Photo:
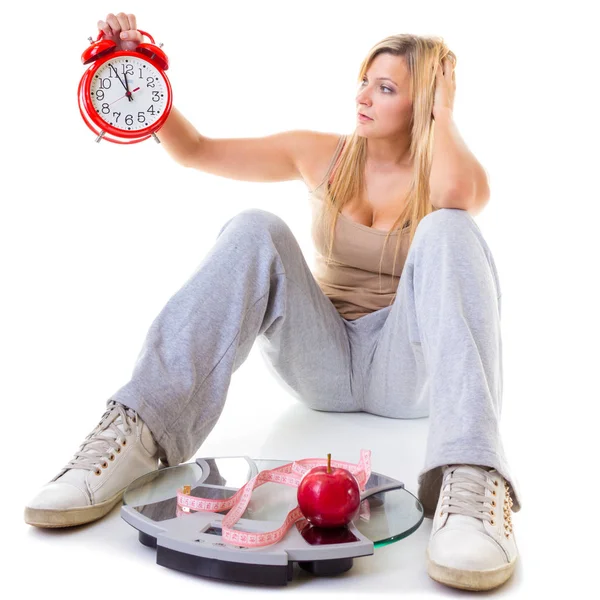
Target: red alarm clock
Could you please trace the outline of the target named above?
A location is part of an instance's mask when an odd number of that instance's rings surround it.
[[[165,72],[168,68],[168,59],[164,52],[154,44],[154,39],[146,32],[138,30],[151,39],[151,43],[141,43],[132,51],[116,51],[116,42],[104,39],[104,31],[100,31],[98,38],[81,56],[83,64],[92,63],[82,77],[78,89],[79,106],[82,117],[90,129],[99,136],[94,140],[99,143],[103,138],[114,143],[126,144],[137,143],[153,136],[156,142],[161,143],[156,134],[167,118],[172,108],[172,89]]]

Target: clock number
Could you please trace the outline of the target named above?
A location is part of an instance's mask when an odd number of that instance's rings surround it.
[[[157,91],[153,91],[152,94],[152,101],[154,102],[158,102],[160,99],[159,92]]]
[[[104,103],[103,105],[102,103],[102,109],[101,109],[103,114],[108,114],[110,111],[109,105],[108,103]]]
[[[139,111],[138,114],[138,122],[144,123],[146,120],[145,115],[143,111]]]
[[[133,123],[133,115],[129,114],[125,117],[125,120],[126,124],[131,126]]]
[[[147,87],[155,87],[154,83],[154,78],[152,77],[147,77],[147,82],[148,80]]]
[[[121,115],[121,113],[119,112],[113,112],[113,119],[116,114],[115,124],[116,123],[118,123],[118,120]]]
[[[155,115],[155,111],[156,112],[153,105],[150,105],[150,106],[147,110],[150,114]]]
[[[123,64],[123,75],[133,75],[133,65],[131,64]]]
[[[104,91],[102,90],[97,90],[96,93],[96,100],[103,100],[104,98]]]
[[[112,83],[110,79],[111,78],[100,78],[100,89],[107,89],[111,88]],[[105,82],[109,82],[106,84],[105,86]]]

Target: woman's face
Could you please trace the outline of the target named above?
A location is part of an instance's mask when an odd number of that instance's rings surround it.
[[[412,103],[410,85],[410,76],[404,57],[394,55],[387,53],[382,53],[375,58],[368,69],[365,78],[359,84],[356,100],[357,104],[357,134],[368,138],[393,137],[409,133],[412,113]],[[359,120],[358,113],[371,117],[370,121]]]

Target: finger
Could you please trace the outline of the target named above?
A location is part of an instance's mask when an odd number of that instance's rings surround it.
[[[123,31],[128,31],[131,29],[128,16],[125,13],[121,12],[116,15],[120,26],[120,30]]]
[[[137,30],[131,29],[126,31],[122,31],[119,36],[122,42],[127,45],[132,43],[134,44],[131,49],[136,48],[138,44],[142,41],[142,34]],[[130,49],[128,46],[127,49]]]
[[[107,16],[106,21],[112,31],[111,36],[119,38],[118,37],[121,30],[121,27],[117,18],[114,14],[110,13]]]
[[[136,18],[134,14],[128,14],[130,27],[131,29],[136,30],[137,28],[136,22]]]
[[[447,57],[444,62],[445,64],[445,74],[449,82],[451,82],[452,78],[452,74],[453,70],[451,62]]]
[[[105,37],[112,37],[113,35],[110,26],[105,22],[101,20],[100,19],[97,23],[97,24],[99,31],[105,32],[104,33]]]

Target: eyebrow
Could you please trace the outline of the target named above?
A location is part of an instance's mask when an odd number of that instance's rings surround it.
[[[376,78],[376,81],[382,80],[386,80],[390,81],[396,85],[399,85],[396,82],[391,79],[387,77],[378,77],[380,78]],[[366,75],[365,76],[366,78]]]

